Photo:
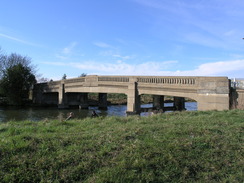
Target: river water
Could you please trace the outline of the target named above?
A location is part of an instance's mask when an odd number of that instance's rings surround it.
[[[107,110],[99,110],[98,107],[89,107],[89,109],[83,109],[85,110],[77,109],[58,109],[55,107],[47,107],[43,108],[37,107],[25,107],[27,108],[19,107],[0,107],[0,122],[5,122],[13,120],[16,121],[30,120],[31,121],[39,121],[47,119],[56,119],[63,120],[67,118],[68,113],[73,112],[75,118],[82,119],[88,117],[90,117],[93,110],[95,110],[99,116],[126,116],[126,112],[127,106],[125,105],[111,105],[110,107],[109,105]],[[186,110],[191,111],[197,110],[197,103],[195,102],[186,102],[185,104]],[[152,104],[144,104],[140,106],[143,108],[148,108],[152,107]],[[147,116],[151,114],[148,112],[144,112],[139,115],[143,116]],[[174,105],[171,103],[165,103],[165,107],[172,106]]]

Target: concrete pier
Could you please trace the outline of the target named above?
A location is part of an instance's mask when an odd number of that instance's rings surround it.
[[[185,98],[181,97],[174,97],[174,106],[175,110],[179,111],[186,110],[185,107]]]
[[[161,109],[162,111],[164,108],[164,96],[158,95],[153,95],[153,108],[159,110]]]
[[[103,110],[107,109],[107,93],[99,93],[99,100],[98,105],[99,109],[105,109]]]

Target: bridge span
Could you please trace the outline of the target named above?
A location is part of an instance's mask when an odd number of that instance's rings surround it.
[[[88,103],[87,93],[99,93],[99,107],[106,107],[107,103],[107,93],[123,93],[127,95],[127,113],[138,113],[141,111],[140,104],[140,95],[145,94],[150,94],[154,96],[154,108],[163,109],[163,96],[174,96],[175,101],[174,102],[176,109],[180,110],[184,109],[184,98],[189,98],[197,101],[198,106],[198,110],[229,110],[229,103],[230,83],[228,77],[189,77],[167,76],[107,76],[87,75],[89,76],[48,82],[46,83],[39,83],[34,86],[33,93],[33,102],[36,104],[56,104],[61,108],[65,108],[71,105],[77,105],[81,107],[87,107]]]

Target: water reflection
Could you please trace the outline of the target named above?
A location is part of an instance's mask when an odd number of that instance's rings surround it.
[[[99,110],[98,107],[91,107],[90,106],[88,110],[70,109],[60,110],[56,108],[50,107],[51,108],[30,107],[26,108],[14,107],[0,107],[0,122],[6,122],[11,120],[20,121],[26,120],[37,121],[48,119],[57,119],[61,121],[62,120],[66,119],[69,112],[73,112],[75,117],[75,118],[82,119],[88,117],[90,117],[93,110],[95,110],[98,115],[103,116],[126,116],[126,112],[127,106],[125,105],[114,105],[112,106],[108,106],[108,110]],[[195,110],[197,110],[197,103],[195,102],[186,102],[185,105],[186,109],[190,111]],[[140,107],[147,108],[148,108],[152,107],[152,104],[145,104]],[[148,116],[149,114],[148,112],[144,112],[140,114],[142,115],[140,116]],[[171,103],[165,103],[166,108],[167,107],[172,106],[174,105]]]

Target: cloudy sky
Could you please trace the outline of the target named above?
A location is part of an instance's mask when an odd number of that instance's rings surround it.
[[[42,0],[38,1],[30,0],[0,0],[0,47],[5,53],[9,54],[14,52],[31,58],[33,64],[37,66],[39,74],[46,78],[56,80],[61,79],[64,74],[69,78],[77,77],[84,73],[102,75],[149,75],[172,76],[226,76],[230,78],[244,78],[244,22],[244,0],[238,0],[111,0]]]

